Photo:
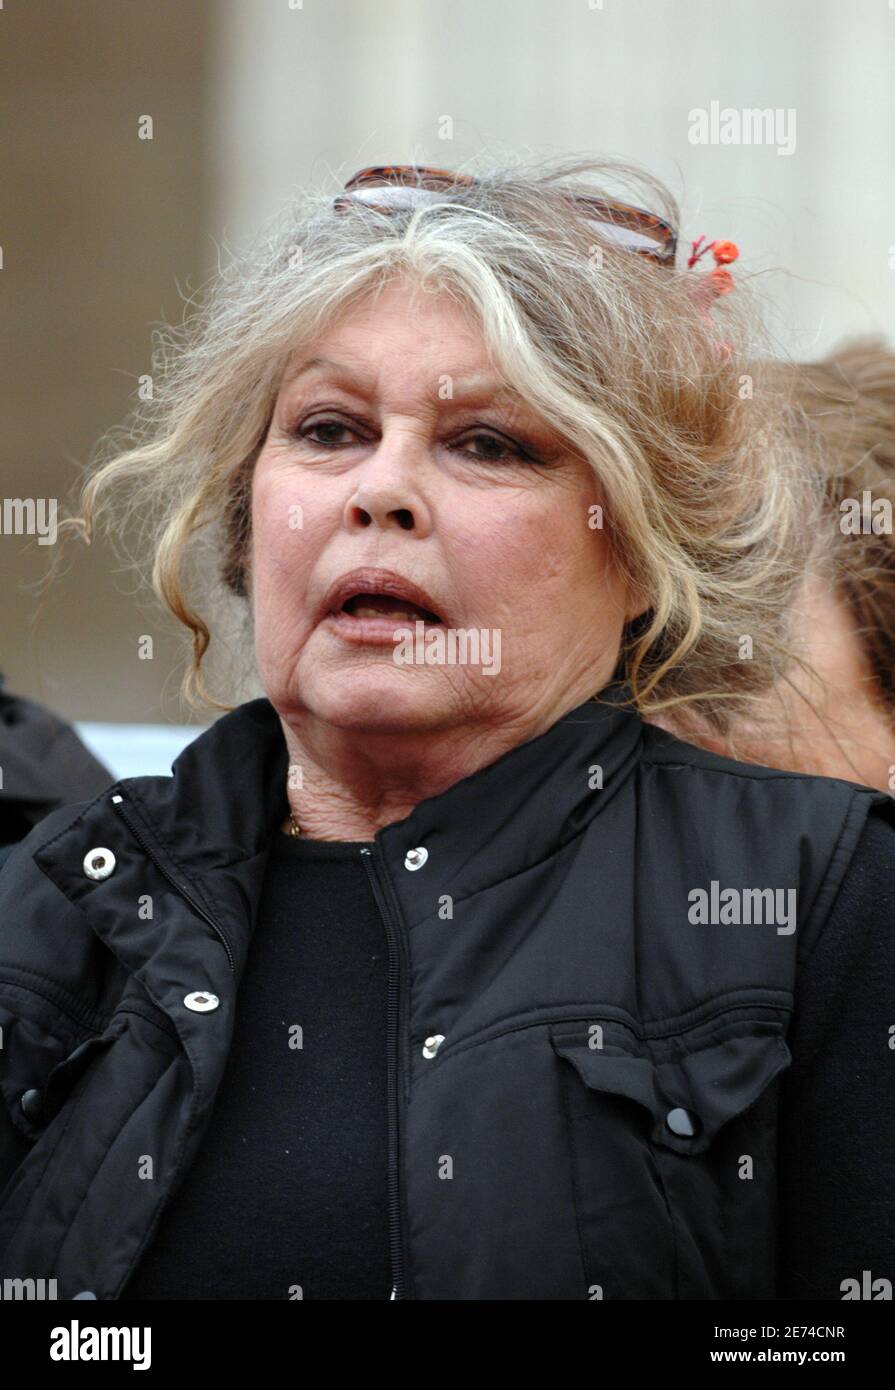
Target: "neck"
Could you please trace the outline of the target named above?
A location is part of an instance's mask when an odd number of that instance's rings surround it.
[[[545,732],[567,710],[530,710],[525,717],[492,725],[461,725],[439,730],[384,732],[335,728],[306,713],[281,717],[289,758],[289,805],[303,837],[322,840],[370,840],[382,827],[405,818],[421,800],[436,796],[514,748]],[[567,707],[572,708],[587,697],[583,695]],[[288,818],[281,828],[289,829]]]

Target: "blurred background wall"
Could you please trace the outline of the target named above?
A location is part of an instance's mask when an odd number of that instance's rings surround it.
[[[5,0],[0,10],[3,363],[2,496],[67,498],[98,437],[127,416],[140,373],[147,371],[152,325],[182,316],[184,299],[208,278],[222,253],[253,232],[301,182],[341,180],[364,164],[414,161],[453,166],[472,158],[616,153],[643,163],[667,183],[683,204],[682,239],[728,237],[741,247],[740,273],[760,273],[769,329],[781,352],[810,358],[844,335],[878,330],[895,337],[895,0],[376,0]],[[9,687],[81,722],[178,723],[192,718],[176,698],[183,647],[174,629],[141,601],[104,546],[73,545],[66,573],[42,602],[31,589],[47,566],[47,550],[29,536],[1,534],[1,667]],[[794,146],[691,143],[692,111],[773,107]],[[154,637],[154,660],[139,660],[138,641]],[[152,116],[152,140],[139,139],[139,122]]]
[[[152,5],[118,0],[5,0],[0,11],[0,190],[2,340],[0,473],[3,498],[67,498],[98,437],[128,414],[139,375],[147,370],[152,324],[182,313],[181,294],[193,287],[215,254],[206,211],[212,202],[208,170],[209,30],[213,5],[197,0],[153,0]],[[0,542],[0,664],[8,690],[42,701],[67,718],[149,722],[162,718],[162,694],[179,654],[175,633],[139,611],[131,577],[120,574],[106,545],[72,545],[67,572],[42,600],[32,589],[49,564],[52,547],[4,530]],[[154,660],[138,660],[138,638],[148,632],[156,636]],[[154,116],[154,139],[139,139],[139,117]],[[168,700],[167,717],[183,718],[176,704]]]

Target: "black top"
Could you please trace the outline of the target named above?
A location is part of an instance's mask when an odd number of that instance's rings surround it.
[[[156,1237],[120,1296],[125,1299],[390,1299],[391,1283],[387,1198],[387,937],[360,854],[361,844],[302,840],[278,832],[271,850],[256,926],[237,998],[233,1041],[207,1130],[183,1184],[161,1216]]]

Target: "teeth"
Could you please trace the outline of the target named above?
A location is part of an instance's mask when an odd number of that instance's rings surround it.
[[[388,617],[395,620],[417,621],[423,616],[417,611],[413,611],[398,609],[390,609],[386,612],[378,608],[367,606],[358,606],[353,611],[356,618],[377,618]]]

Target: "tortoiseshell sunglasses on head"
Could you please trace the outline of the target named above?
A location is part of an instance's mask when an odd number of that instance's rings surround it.
[[[352,201],[359,201],[379,211],[388,212],[399,206],[407,207],[422,201],[437,201],[441,193],[476,184],[476,176],[428,166],[397,165],[367,167],[354,174],[334,201],[336,211],[345,211]],[[609,239],[661,265],[674,265],[677,239],[676,233],[667,221],[645,210],[614,199],[580,194],[569,188],[568,195],[587,208],[590,218]]]

